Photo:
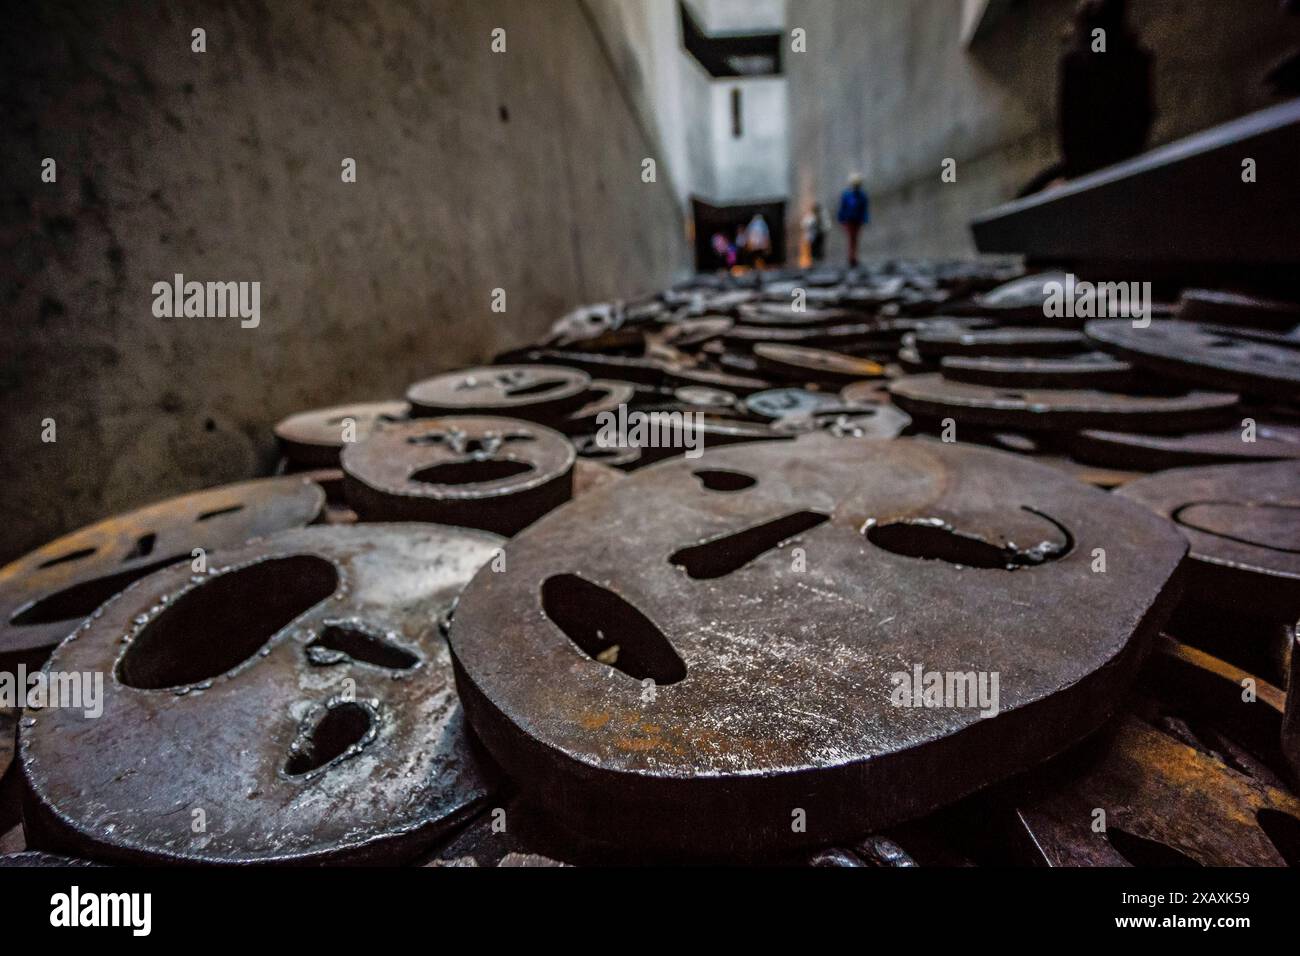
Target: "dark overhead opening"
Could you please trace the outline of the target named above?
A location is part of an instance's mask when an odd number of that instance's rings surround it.
[[[701,28],[684,2],[679,1],[683,46],[704,68],[713,77],[762,76],[778,75],[782,72],[781,55],[781,33],[707,35]]]

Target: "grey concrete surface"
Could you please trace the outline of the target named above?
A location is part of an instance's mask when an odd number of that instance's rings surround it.
[[[787,26],[807,31],[807,52],[788,54],[791,171],[789,236],[797,243],[795,225],[816,198],[831,212],[848,172],[862,170],[873,201],[873,223],[862,233],[861,250],[865,256],[969,254],[974,251],[967,225],[973,215],[1006,200],[1058,156],[1055,126],[1057,62],[1074,6],[1073,0],[1035,0],[1013,4],[970,49],[961,44],[962,0],[790,0]],[[1159,145],[1276,102],[1261,81],[1268,68],[1300,40],[1300,17],[1284,15],[1275,0],[1130,0],[1130,21],[1155,57],[1156,116],[1151,145]],[[826,250],[831,262],[843,261],[846,243],[836,228]],[[957,159],[957,183],[942,183],[940,176],[944,158]]]
[[[659,288],[689,264],[680,210],[667,183],[642,184],[640,161],[653,151],[579,0],[382,0],[78,3],[52,0],[9,10],[0,45],[7,80],[3,98],[0,298],[7,318],[0,364],[0,559],[9,558],[87,521],[173,493],[262,474],[275,462],[270,426],[293,411],[342,401],[399,396],[410,381],[535,338],[560,314],[579,303]],[[156,318],[151,288],[177,273],[194,280],[261,282],[261,325],[245,330],[236,318]],[[57,160],[57,182],[40,181],[42,158]],[[206,29],[207,53],[191,52],[191,30]],[[343,158],[356,159],[357,182],[341,182]],[[491,52],[491,31],[506,29],[506,53]],[[506,289],[506,314],[489,310],[495,288]],[[41,442],[43,420],[54,419],[57,442]]]

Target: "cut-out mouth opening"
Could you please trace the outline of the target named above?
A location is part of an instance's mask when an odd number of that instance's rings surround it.
[[[139,579],[183,559],[186,555],[174,555],[149,564],[80,582],[35,601],[12,616],[9,623],[18,627],[40,625],[84,619],[111,598]]]
[[[405,670],[414,667],[419,661],[418,656],[386,639],[380,635],[350,624],[328,624],[319,636],[308,644],[306,650],[309,659],[313,664],[324,665],[339,663],[349,659],[392,670]]]
[[[1283,502],[1265,502],[1220,500],[1205,500],[1185,503],[1174,510],[1171,516],[1175,523],[1202,533],[1238,543],[1288,554],[1300,554],[1300,546],[1293,545],[1300,530],[1300,505]],[[1222,529],[1226,525],[1235,525],[1235,534]],[[1268,515],[1268,520],[1264,522],[1256,520],[1262,515]],[[1220,520],[1216,525],[1210,520],[1217,516]]]
[[[222,508],[208,511],[200,514],[196,520],[200,522],[207,521],[217,517],[235,513],[243,510],[244,506],[242,502]]]
[[[355,702],[343,702],[331,706],[308,733],[299,737],[284,767],[285,773],[291,776],[302,776],[327,765],[374,735],[375,717],[369,709]]]
[[[669,685],[681,681],[686,675],[686,666],[661,630],[638,609],[615,593],[573,574],[562,574],[547,578],[542,584],[542,604],[544,613],[565,635],[571,642],[593,660],[616,669],[637,681],[650,678],[658,685]]]
[[[767,552],[781,546],[787,541],[829,520],[829,515],[819,512],[805,511],[790,514],[744,530],[676,551],[669,558],[670,563],[683,568],[691,579],[712,579],[735,572]]]
[[[438,485],[458,485],[484,483],[506,479],[533,471],[535,467],[529,463],[506,459],[477,459],[464,461],[446,462],[420,469],[411,474],[410,481]]]
[[[93,547],[88,547],[71,552],[46,560],[38,565],[38,570],[42,570],[62,564],[79,560],[90,556],[96,553],[97,549]]]
[[[564,386],[565,382],[558,380],[545,380],[539,382],[523,385],[506,385],[504,389],[505,395],[510,398],[530,397],[550,391]]]
[[[330,596],[339,585],[338,571],[333,563],[314,554],[271,559],[210,577],[175,600],[133,639],[119,662],[116,675],[123,685],[139,689],[162,689],[188,686],[220,676],[254,656],[278,632],[302,614]]]
[[[1060,522],[1030,507],[1022,506],[1022,510],[1038,516],[1055,526],[1065,539],[1060,543],[1045,541],[1028,548],[1020,548],[1012,544],[996,545],[977,535],[961,531],[938,519],[909,519],[879,524],[871,523],[864,529],[866,538],[874,545],[888,552],[911,558],[943,561],[957,566],[980,569],[1014,570],[1021,567],[1032,567],[1062,558],[1074,548],[1074,537]]]

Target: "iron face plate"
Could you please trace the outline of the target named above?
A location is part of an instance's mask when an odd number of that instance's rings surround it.
[[[0,569],[0,662],[8,657],[41,656],[74,630],[79,622],[137,578],[172,563],[190,559],[194,549],[212,550],[232,547],[254,537],[309,524],[321,517],[326,495],[319,485],[302,477],[292,476],[231,484],[172,498],[94,523],[55,540]]]
[[[1128,364],[1103,353],[1093,352],[1069,357],[1047,357],[947,356],[940,360],[942,374],[948,380],[998,387],[1025,388],[1122,390],[1134,382],[1133,368]]]
[[[425,417],[472,414],[501,415],[543,422],[555,421],[580,407],[587,401],[591,378],[585,371],[558,366],[525,364],[478,367],[442,374],[410,386],[406,396],[416,416]]]
[[[1118,493],[1175,523],[1190,542],[1191,568],[1200,598],[1288,624],[1300,618],[1300,460],[1263,463],[1235,464],[1169,470],[1128,483]]]
[[[920,815],[1058,752],[1096,727],[1114,710],[1151,631],[1160,624],[1174,598],[1168,584],[1187,542],[1165,520],[1050,469],[985,449],[906,439],[846,442],[814,434],[794,441],[715,449],[700,462],[673,460],[591,493],[544,518],[508,545],[506,574],[479,573],[463,595],[450,635],[460,693],[473,727],[501,763],[573,827],[594,836],[703,853],[759,851],[794,843],[826,842]],[[989,719],[970,708],[910,708],[891,705],[892,676],[919,666],[928,671],[1000,673],[1000,714]],[[978,568],[910,555],[889,534],[944,527],[998,555],[1047,558],[1038,566]],[[1107,550],[1108,574],[1090,570],[1098,546]],[[807,832],[791,832],[793,811],[806,811]]]
[[[463,818],[488,794],[488,781],[470,749],[453,685],[450,657],[437,625],[467,581],[498,549],[503,539],[482,532],[426,525],[396,525],[311,528],[286,532],[213,557],[207,575],[192,575],[187,564],[142,580],[104,607],[54,652],[50,666],[54,671],[104,674],[103,713],[96,719],[77,709],[51,708],[26,712],[20,722],[20,762],[35,821],[53,845],[121,860],[224,863],[397,861]],[[368,728],[361,738],[320,767],[305,769],[294,761],[323,743],[307,735],[344,706],[339,722],[367,716]],[[229,666],[229,642],[252,628],[272,630],[266,642]],[[327,634],[333,627],[370,636],[364,651]],[[282,616],[308,605],[282,625],[248,623],[275,607]],[[205,832],[194,832],[195,810],[202,810]]]
[[[386,428],[366,441],[347,446],[342,455],[346,497],[365,521],[429,521],[480,528],[509,536],[571,497],[575,447],[555,430],[527,421],[487,416],[463,416],[421,420]]]
[[[1152,321],[1148,327],[1136,328],[1124,320],[1089,321],[1084,328],[1087,336],[1103,348],[1137,364],[1180,379],[1209,387],[1229,389],[1293,400],[1300,392],[1300,340],[1274,334],[1174,320]]]
[[[889,390],[900,407],[915,417],[934,420],[952,416],[957,422],[994,427],[1072,431],[1087,428],[1108,428],[1114,430],[1177,431],[1217,423],[1238,404],[1236,394],[1196,391],[1177,396],[1128,395],[1089,390],[1039,389],[1000,389],[995,387],[954,382],[934,373],[907,376],[892,383]]]
[[[1300,427],[1292,424],[1260,422],[1256,425],[1253,442],[1244,440],[1245,431],[1241,425],[1212,430],[1170,435],[1156,435],[1088,430],[1078,433],[1071,441],[1071,450],[1081,457],[1110,465],[1150,470],[1239,462],[1253,462],[1300,458]]]
[[[379,427],[409,418],[409,405],[403,401],[383,401],[377,402],[356,403],[297,413],[282,420],[273,429],[285,457],[295,464],[304,467],[337,467],[340,452],[347,441],[362,441]],[[350,438],[345,437],[344,430],[348,421],[352,420],[354,435]]]

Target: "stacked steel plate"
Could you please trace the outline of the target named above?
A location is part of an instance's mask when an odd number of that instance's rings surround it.
[[[560,319],[547,339],[480,367],[436,373],[397,396],[298,412],[276,425],[282,475],[173,498],[75,531],[0,569],[0,671],[44,672],[50,695],[0,706],[0,862],[392,863],[482,865],[718,860],[853,865],[1281,865],[1300,861],[1300,707],[1292,705],[1300,583],[1300,306],[1232,291],[1190,290],[1137,316],[1099,309],[1068,319],[1047,304],[1058,275],[1026,275],[1003,262],[912,262],[696,278],[652,296],[582,308]],[[60,677],[103,681],[95,706],[70,706],[53,692]]]

